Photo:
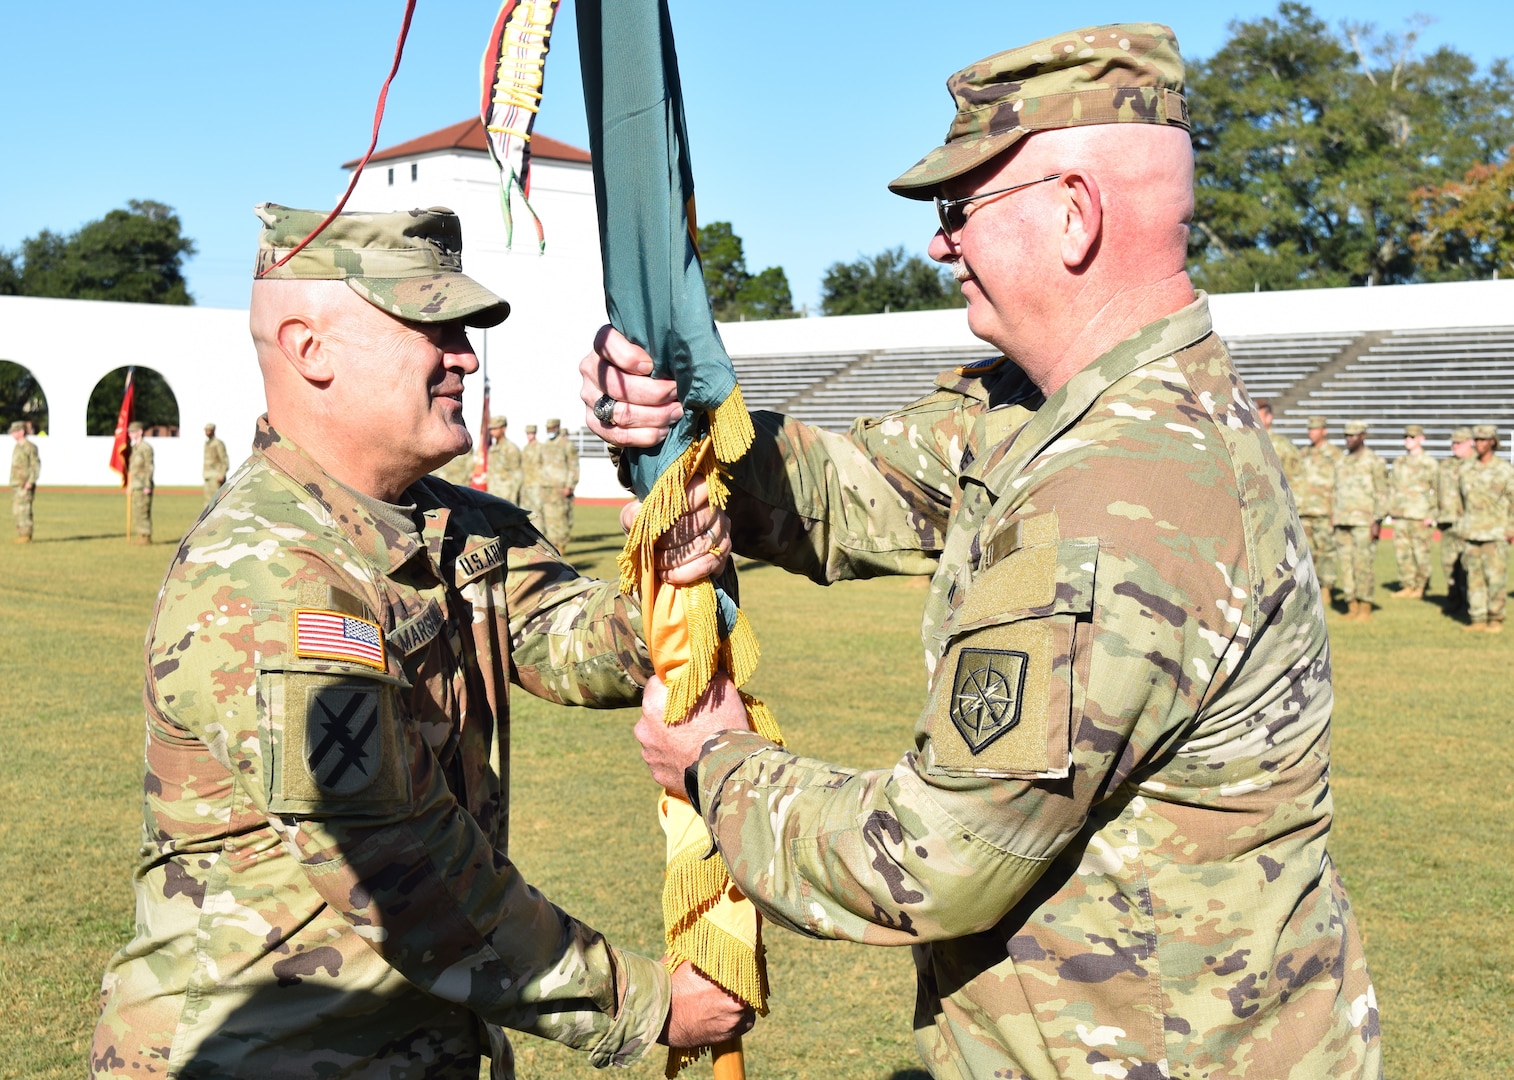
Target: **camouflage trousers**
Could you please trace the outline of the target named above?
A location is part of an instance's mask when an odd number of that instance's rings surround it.
[[[1340,587],[1345,600],[1372,602],[1375,594],[1375,577],[1374,560],[1376,544],[1372,537],[1372,526],[1338,526],[1334,528]]]
[[[1507,597],[1507,546],[1501,539],[1487,542],[1466,541],[1462,558],[1467,574],[1468,605],[1472,623],[1503,622]]]
[[[1467,606],[1466,570],[1462,562],[1462,558],[1466,545],[1464,540],[1453,534],[1448,526],[1444,526],[1441,531],[1441,559],[1447,587],[1447,610],[1453,614],[1465,610]]]
[[[1421,520],[1394,520],[1394,548],[1401,588],[1411,590],[1423,589],[1428,583],[1431,575],[1431,528]]]
[[[152,532],[152,493],[132,488],[129,492],[130,512],[130,531],[132,538],[150,541]]]
[[[1328,517],[1318,516],[1306,516],[1301,518],[1313,558],[1322,596],[1328,603],[1330,590],[1337,584],[1337,567],[1334,531]]]
[[[205,505],[208,506],[213,502],[222,485],[221,481],[211,478],[204,479],[204,497]]]
[[[560,488],[545,492],[540,507],[542,518],[541,531],[559,552],[565,552],[572,535],[574,519],[574,501],[572,497],[562,497]]]
[[[12,508],[18,537],[30,538],[33,533],[33,510],[34,490],[28,490],[18,485],[13,490]]]

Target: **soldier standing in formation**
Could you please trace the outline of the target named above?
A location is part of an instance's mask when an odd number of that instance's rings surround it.
[[[26,422],[17,420],[10,425],[9,432],[15,443],[11,459],[10,484],[13,493],[12,504],[17,534],[15,542],[19,544],[31,543],[33,535],[33,505],[36,484],[40,473],[40,456],[37,446],[29,439]]]
[[[503,414],[491,417],[489,428],[488,466],[486,483],[488,493],[519,505],[521,501],[521,450],[506,437],[507,419]]]
[[[539,486],[544,533],[560,552],[566,550],[572,535],[574,516],[573,494],[579,479],[579,454],[569,437],[562,431],[559,418],[549,418],[546,423],[546,441],[541,444]]]
[[[223,441],[216,437],[216,425],[208,422],[204,429],[207,440],[205,444],[202,475],[206,505],[210,504],[225,481],[229,470],[229,458],[227,449]]]
[[[1514,465],[1496,455],[1499,443],[1496,427],[1480,424],[1473,429],[1476,457],[1467,461],[1459,471],[1460,514],[1457,531],[1466,543],[1462,558],[1466,568],[1470,622],[1466,630],[1502,633],[1507,596],[1507,542],[1514,541]]]
[[[521,450],[521,481],[519,505],[539,512],[541,504],[541,486],[540,482],[542,445],[537,438],[537,425],[528,423],[524,429],[526,441]]]
[[[1460,471],[1475,452],[1471,427],[1458,427],[1451,433],[1451,456],[1439,462],[1437,483],[1438,495],[1438,522],[1441,534],[1441,557],[1447,590],[1445,613],[1454,616],[1466,614],[1467,608],[1466,570],[1461,558],[1465,548],[1465,541],[1457,532],[1460,509]]]
[[[1317,415],[1308,419],[1308,437],[1311,443],[1301,451],[1301,467],[1294,493],[1298,511],[1313,557],[1323,599],[1328,603],[1337,582],[1336,545],[1332,521],[1336,466],[1342,455],[1342,451],[1328,440],[1326,417]]]
[[[154,487],[154,451],[144,436],[144,427],[140,422],[134,421],[128,425],[129,451],[127,475],[130,510],[130,544],[147,545],[151,543],[152,529],[152,503]]]
[[[1267,399],[1257,400],[1257,412],[1263,426],[1268,432],[1269,438],[1282,466],[1283,472],[1297,499],[1298,495],[1297,489],[1302,469],[1302,458],[1298,449],[1291,440],[1282,435],[1272,431],[1273,411]]]
[[[460,487],[469,487],[471,480],[471,476],[474,457],[472,452],[458,454],[432,473],[447,482]]]
[[[1345,425],[1346,451],[1336,465],[1333,518],[1339,581],[1343,596],[1349,607],[1348,618],[1364,621],[1371,618],[1375,593],[1375,550],[1386,505],[1387,483],[1384,461],[1364,443],[1368,427],[1364,421],[1350,421]]]
[[[912,740],[892,768],[862,770],[799,756],[753,733],[728,682],[670,728],[650,682],[636,733],[657,781],[690,797],[739,888],[778,924],[813,937],[911,946],[917,969],[914,1032],[923,1062],[938,1077],[1205,1077],[1242,1070],[1257,1077],[1380,1078],[1378,1014],[1351,908],[1325,846],[1330,829],[1328,636],[1316,580],[1276,455],[1185,268],[1194,163],[1176,44],[1165,26],[1093,26],[987,57],[948,79],[958,110],[946,142],[890,186],[934,205],[940,225],[928,250],[960,282],[969,327],[1000,355],[942,375],[930,396],[837,434],[757,411],[755,445],[732,467],[729,512],[736,550],[824,581],[898,573],[933,575],[921,629],[929,684]],[[609,332],[581,368],[590,429],[624,444],[655,445],[640,425],[608,427],[619,405],[673,401],[629,374],[652,370],[646,354]]]
[[[1393,596],[1417,598],[1423,597],[1431,575],[1430,551],[1432,534],[1438,514],[1438,463],[1424,452],[1424,428],[1412,423],[1405,428],[1405,454],[1394,461],[1389,480],[1388,514],[1393,518],[1395,553],[1399,576],[1399,588]]]

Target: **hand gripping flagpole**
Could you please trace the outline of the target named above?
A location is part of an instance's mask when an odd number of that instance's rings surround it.
[[[725,466],[743,456],[753,441],[753,429],[730,360],[715,329],[698,254],[692,181],[676,57],[666,0],[578,0],[578,29],[608,311],[615,328],[649,352],[657,377],[675,379],[684,413],[660,448],[625,452],[633,486],[643,501],[620,558],[621,590],[640,593],[649,654],[668,691],[665,718],[670,725],[683,721],[721,668],[741,687],[755,670],[759,651],[750,626],[737,606],[734,574],[683,588],[659,582],[653,567],[653,542],[687,510],[686,485],[697,475],[705,478],[713,505],[724,506],[728,493]],[[664,793],[658,807],[669,845],[664,910],[669,967],[685,961],[764,1015],[768,989],[758,913],[733,887],[720,859],[705,858],[709,835],[699,815],[677,794]],[[781,743],[776,721],[761,702],[743,693],[749,721],[761,735]],[[717,1076],[735,1078],[745,1075],[738,1039],[731,1048],[716,1048]],[[698,1049],[669,1054],[668,1077],[701,1055]]]

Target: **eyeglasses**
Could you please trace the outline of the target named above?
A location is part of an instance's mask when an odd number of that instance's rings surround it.
[[[1062,174],[1058,173],[1003,188],[954,199],[933,198],[943,232],[949,238],[965,227],[967,218],[965,207],[972,202],[1008,193],[1038,184],[1060,178]]]

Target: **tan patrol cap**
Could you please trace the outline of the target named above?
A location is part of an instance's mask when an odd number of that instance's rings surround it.
[[[1357,420],[1347,421],[1344,427],[1344,431],[1346,435],[1363,435],[1367,433],[1368,429],[1368,425],[1365,421]]]
[[[11,423],[9,429],[9,434],[26,433],[27,428],[25,421],[17,420]]]
[[[548,431],[560,428],[561,424],[559,418],[549,418],[546,422],[546,427]]]
[[[138,421],[132,421],[129,424],[127,429],[128,433],[139,433],[144,432],[145,429],[143,424]]]
[[[511,309],[507,302],[462,272],[460,219],[453,211],[440,207],[388,213],[341,213],[304,248],[282,265],[276,265],[318,227],[326,214],[263,202],[254,209],[263,223],[259,238],[254,279],[341,280],[373,305],[398,318],[422,322],[462,321],[468,326],[491,327],[503,322]]]
[[[1421,437],[1425,434],[1423,426],[1418,424],[1410,424],[1405,426],[1405,437]]]
[[[1450,436],[1452,442],[1463,442],[1473,439],[1472,428],[1463,426],[1453,429]]]
[[[1328,426],[1327,417],[1320,415],[1315,415],[1308,418],[1307,425],[1309,430],[1324,429]]]
[[[527,424],[524,428],[524,432],[528,434],[535,434],[538,429],[536,424]]]
[[[930,151],[923,159],[888,185],[892,192],[915,200],[935,197],[942,183],[973,169],[1037,131],[1113,123],[1147,123],[1191,128],[1184,94],[1184,70],[1175,35],[1169,27],[1149,22],[1090,27],[1067,32],[987,57],[953,74],[946,83],[958,107],[943,145]]]
[[[507,427],[507,418],[503,415],[493,415],[490,419],[488,426],[491,430],[498,428],[503,428]]]
[[[1473,430],[1473,439],[1495,439],[1499,436],[1495,425],[1476,425]]]

